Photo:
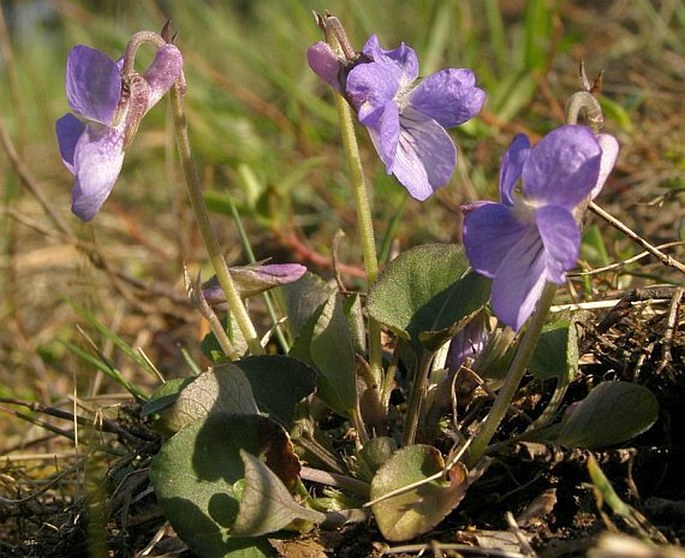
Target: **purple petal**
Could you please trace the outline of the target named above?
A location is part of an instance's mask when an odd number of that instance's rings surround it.
[[[86,126],[72,114],[68,113],[55,122],[55,129],[58,141],[60,153],[63,162],[69,171],[75,175],[74,166],[74,156],[77,143],[84,131]]]
[[[394,103],[394,98],[399,89],[400,83],[400,71],[396,66],[373,63],[359,64],[349,72],[346,82],[346,94],[358,112],[359,121],[366,126],[376,126],[389,102]],[[398,111],[395,105],[394,111]]]
[[[514,188],[518,180],[521,178],[523,167],[530,153],[530,143],[527,137],[522,134],[518,134],[514,139],[503,157],[499,183],[500,195],[502,202],[506,205],[513,206],[515,203]]]
[[[535,204],[544,204],[557,205],[571,209],[575,207],[590,194],[597,182],[600,166],[601,150],[596,138],[587,127],[576,125],[566,125],[555,129],[544,137],[532,150],[523,168],[523,195]]]
[[[381,48],[377,37],[374,33],[367,41],[363,48],[363,53],[376,62],[386,65],[393,65],[400,69],[403,88],[408,86],[416,80],[418,76],[418,58],[414,50],[403,43],[395,49],[391,50],[386,50]]]
[[[495,277],[502,262],[518,242],[532,230],[535,230],[532,212],[530,222],[521,221],[511,208],[502,204],[491,202],[480,202],[463,208],[465,212],[463,231],[463,241],[466,254],[472,267],[479,273],[490,278]]]
[[[547,269],[548,273],[548,279],[553,282],[559,284],[563,283],[565,279],[564,271],[575,267],[579,253],[580,239],[580,232],[577,224],[571,212],[565,208],[557,206],[547,206],[539,208],[536,212],[536,220],[539,232],[548,258],[554,261],[554,265],[550,264]]]
[[[72,194],[72,211],[80,218],[85,221],[90,221],[95,215],[110,193],[118,176],[122,166],[124,155],[122,148],[123,142],[123,134],[115,129],[107,128],[102,131],[96,131],[92,126],[88,126],[76,145],[74,160],[74,168],[76,172],[76,179]]]
[[[465,69],[445,69],[429,76],[420,82],[410,95],[409,102],[412,107],[435,120],[444,127],[448,128],[460,125],[472,118],[481,110],[485,99],[485,92],[475,86],[475,76],[472,71]]]
[[[400,116],[396,106],[393,101],[389,101],[380,113],[380,117],[374,126],[367,126],[371,138],[375,148],[381,159],[386,166],[386,170],[388,174],[392,173],[394,168],[400,136]]]
[[[67,96],[70,107],[76,112],[88,119],[106,125],[110,124],[118,103],[121,91],[121,77],[119,67],[104,54],[98,50],[82,45],[74,46],[68,56],[66,75],[66,84]]]
[[[338,73],[340,69],[340,62],[337,56],[333,50],[327,43],[320,41],[309,47],[307,51],[307,58],[310,68],[325,82],[336,90],[339,90]]]
[[[502,262],[493,281],[492,290],[492,305],[495,315],[504,323],[516,331],[523,325],[533,311],[543,289],[546,280],[544,249],[540,236],[535,228],[530,228],[511,249]]]
[[[608,134],[598,134],[597,140],[602,150],[599,175],[596,184],[592,190],[590,196],[591,201],[597,196],[603,187],[609,174],[615,165],[618,156],[619,148],[619,144],[615,137]]]
[[[411,109],[406,109],[400,116],[400,134],[392,172],[415,199],[422,201],[448,182],[454,170],[456,162],[456,149],[451,139],[443,127],[433,120]]]
[[[150,65],[144,74],[144,76],[150,87],[150,94],[147,107],[148,110],[154,106],[166,93],[174,84],[182,73],[183,67],[183,59],[180,51],[175,45],[167,44],[157,50],[155,57]]]

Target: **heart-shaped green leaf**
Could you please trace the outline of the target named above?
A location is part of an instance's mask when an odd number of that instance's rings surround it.
[[[142,416],[149,416],[159,412],[173,405],[181,391],[196,378],[189,377],[187,378],[176,378],[167,381],[158,388],[144,405],[141,412]]]
[[[288,319],[287,324],[294,338],[298,337],[303,327],[309,322],[312,317],[328,299],[334,290],[317,275],[307,271],[298,281],[282,286],[281,291],[285,300]]]
[[[372,509],[379,528],[384,537],[391,541],[401,541],[411,539],[430,530],[458,505],[464,496],[468,485],[468,476],[464,467],[459,462],[447,474],[448,480],[434,480],[424,483],[417,487],[374,503]],[[401,449],[379,468],[371,484],[371,499],[375,500],[391,492],[426,479],[444,469],[445,464],[440,453],[436,448],[426,445],[411,445]]]
[[[530,372],[537,377],[542,379],[552,377],[564,377],[565,381],[571,381],[578,371],[578,355],[577,336],[575,328],[568,320],[560,320],[545,326],[538,341],[529,365]]]
[[[184,542],[197,554],[206,558],[225,557],[259,558],[273,554],[266,538],[234,538],[231,528],[239,514],[240,498],[235,492],[236,483],[244,478],[245,472],[241,450],[266,459],[266,464],[286,487],[296,485],[299,473],[299,463],[286,432],[275,422],[264,416],[213,413],[188,425],[167,441],[152,462],[150,476],[156,495],[167,517]]]
[[[240,453],[245,469],[245,486],[241,496],[238,514],[232,526],[231,531],[234,536],[257,536],[274,532],[285,527],[296,519],[319,523],[323,522],[326,518],[325,514],[302,506],[295,501],[288,490],[274,473],[256,457],[242,449]]]
[[[357,458],[355,465],[355,470],[356,476],[366,481],[371,481],[379,468],[390,459],[397,449],[397,445],[394,439],[390,437],[378,436],[380,437],[371,438],[361,449],[356,452]]]
[[[658,417],[658,403],[654,395],[645,387],[629,382],[604,382],[593,389],[585,399],[577,406],[563,423],[555,441],[560,445],[571,447],[598,448],[624,442],[640,434],[650,428]]]
[[[490,281],[472,271],[460,245],[433,244],[415,247],[404,252],[389,264],[370,291],[367,304],[370,315],[389,327],[404,339],[410,339],[417,348],[422,347],[430,351],[435,351],[448,340],[479,310],[485,305],[490,295]]]
[[[240,360],[233,363],[244,372],[251,385],[253,395],[261,411],[288,428],[291,424],[296,404],[303,398],[311,394],[315,390],[317,374],[314,369],[297,359],[283,355],[257,355]]]
[[[301,330],[300,335],[291,350],[291,355],[312,365],[318,373],[318,396],[333,410],[343,416],[350,417],[356,406],[356,366],[350,328],[344,313],[342,300],[339,294],[332,294],[307,325]]]
[[[344,312],[351,330],[351,337],[353,341],[353,346],[356,353],[361,354],[366,354],[366,332],[362,306],[361,297],[357,292],[347,297],[344,302],[343,307]]]
[[[162,421],[166,429],[176,432],[197,419],[205,416],[211,412],[219,412],[243,414],[259,414],[259,410],[253,395],[250,382],[241,368],[232,363],[225,362],[217,365],[198,376],[180,392],[173,406],[161,412]]]

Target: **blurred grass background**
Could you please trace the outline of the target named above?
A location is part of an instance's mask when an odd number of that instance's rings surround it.
[[[301,262],[329,278],[332,243],[338,229],[346,233],[339,250],[340,261],[353,267],[343,278],[352,287],[360,285],[354,269],[361,269],[352,204],[331,95],[306,66],[306,47],[321,38],[311,12],[327,9],[340,18],[358,49],[375,32],[386,49],[405,41],[418,51],[423,76],[444,67],[471,67],[489,98],[481,118],[451,132],[460,147],[459,165],[452,182],[424,204],[411,200],[379,164],[364,130],[359,130],[366,174],[373,187],[378,243],[403,249],[420,242],[459,240],[460,204],[483,197],[496,198],[499,159],[516,132],[540,135],[562,122],[565,99],[579,87],[578,64],[584,58],[590,77],[604,68],[603,104],[607,114],[606,130],[618,136],[622,146],[619,165],[599,201],[655,244],[683,239],[685,40],[685,5],[679,1],[429,0],[372,2],[361,0],[130,1],[4,0],[0,33],[0,118],[4,148],[0,158],[1,207],[0,220],[0,395],[58,404],[75,392],[83,399],[112,389],[91,364],[73,355],[62,340],[90,350],[74,328],[81,322],[104,355],[126,376],[148,393],[158,382],[74,312],[70,300],[84,308],[133,347],[141,347],[166,378],[189,373],[179,347],[199,358],[197,345],[203,334],[201,322],[183,300],[182,264],[203,268],[205,255],[190,214],[177,165],[170,118],[162,103],[146,117],[128,154],[115,191],[91,225],[82,225],[69,213],[71,178],[59,159],[53,121],[69,110],[64,93],[65,56],[74,44],[88,44],[117,59],[131,34],[143,29],[159,31],[170,17],[185,59],[190,136],[221,241],[230,263],[246,263],[225,196],[230,193],[241,213],[257,258]],[[580,298],[632,284],[675,280],[667,269],[642,263],[599,279]],[[603,243],[588,256],[593,267],[628,257],[639,250],[600,222]],[[35,197],[39,191],[70,234],[55,225]],[[25,433],[23,424],[11,420],[4,433]],[[153,55],[144,51],[141,69]]]

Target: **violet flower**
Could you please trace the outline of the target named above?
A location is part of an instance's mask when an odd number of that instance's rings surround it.
[[[415,51],[403,43],[395,50],[386,50],[380,47],[377,36],[373,34],[366,43],[357,61],[341,60],[326,43],[317,43],[308,50],[308,60],[311,68],[326,82],[345,96],[357,111],[359,121],[367,128],[375,148],[386,167],[387,174],[394,174],[414,199],[423,200],[448,182],[456,166],[456,147],[445,129],[465,123],[480,111],[485,99],[484,91],[475,86],[475,75],[468,69],[444,69],[423,79],[415,86],[418,75],[418,61]]]
[[[524,135],[517,135],[503,158],[499,184],[501,203],[482,201],[462,207],[465,214],[463,237],[466,254],[473,268],[481,274],[494,279],[492,287],[492,304],[495,315],[503,322],[517,331],[532,313],[547,280],[560,285],[565,279],[565,272],[575,266],[579,254],[580,231],[574,210],[597,195],[615,162],[618,152],[618,144],[612,136],[604,134],[597,137],[585,126],[567,125],[555,129],[533,147]],[[523,183],[519,194],[515,187],[520,178]]]
[[[68,113],[57,121],[55,127],[62,159],[66,167],[76,177],[72,194],[72,212],[85,221],[91,221],[109,195],[121,170],[125,150],[131,143],[141,119],[163,96],[182,74],[183,61],[180,51],[174,45],[168,44],[159,48],[153,61],[143,75],[135,73],[128,76],[122,76],[123,59],[114,62],[101,52],[83,45],[74,46],[68,56],[66,75],[66,89],[69,105],[76,115]]]

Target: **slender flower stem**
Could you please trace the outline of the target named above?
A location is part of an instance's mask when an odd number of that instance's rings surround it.
[[[134,34],[129,41],[125,50],[123,64],[121,73],[124,76],[131,74],[134,70],[135,58],[138,48],[145,43],[149,43],[159,48],[160,48],[168,43],[157,33],[149,31],[141,31]]]
[[[472,440],[467,457],[467,467],[473,467],[483,454],[486,448],[506,414],[525,372],[538,340],[558,286],[552,283],[546,283],[543,292],[518,348],[502,386],[489,413]]]
[[[200,181],[192,156],[185,116],[183,97],[185,86],[182,75],[170,91],[172,110],[181,162],[186,183],[188,196],[209,257],[230,309],[252,354],[263,354],[264,350],[258,338],[257,333],[230,275],[228,268],[211,225],[208,212],[204,203]],[[137,50],[142,44],[150,43],[159,48],[167,44],[166,40],[158,34],[147,31],[141,31],[133,36],[126,47],[121,76],[127,76],[133,72]],[[232,353],[231,358],[236,356]]]
[[[239,356],[236,351],[217,315],[208,303],[203,293],[199,274],[195,282],[191,279],[184,265],[184,280],[188,297],[199,312],[207,321],[219,345],[226,356],[233,361],[237,360]]]
[[[416,438],[421,410],[421,404],[424,398],[426,386],[431,364],[435,355],[435,352],[423,350],[418,363],[412,383],[411,393],[405,420],[403,439],[403,445],[410,445],[414,443]]]
[[[599,133],[604,123],[604,117],[598,101],[592,94],[586,91],[578,91],[569,98],[566,108],[565,120],[567,124],[576,124],[581,113],[585,116],[587,123],[595,134]]]
[[[229,204],[230,210],[240,238],[243,246],[243,250],[250,263],[256,263],[257,261],[251,246],[246,232],[242,224],[238,210],[230,194],[226,191],[226,198]],[[270,318],[273,324],[275,334],[285,354],[289,354],[290,346],[283,333],[276,310],[269,293],[266,291],[261,294]]]
[[[363,258],[369,287],[374,284],[378,276],[378,264],[373,224],[367,189],[363,173],[360,156],[355,134],[351,110],[344,98],[340,94],[335,95],[341,129],[342,140],[344,149],[349,165],[355,201]],[[380,323],[369,316],[369,364],[377,386],[381,386],[382,376],[381,351],[381,332]]]
[[[339,488],[348,490],[361,497],[368,498],[370,488],[369,484],[354,478],[339,474],[329,472],[324,470],[303,466],[300,472],[300,477],[305,480]]]
[[[349,106],[342,96],[336,94],[336,101],[341,127],[341,131],[344,150],[349,164],[355,200],[364,263],[368,281],[370,286],[376,281],[378,274],[378,265],[372,217],[366,184],[363,174],[361,160],[355,134],[351,111]]]
[[[181,83],[176,83],[170,92],[172,108],[177,138],[177,143],[191,207],[194,213],[204,243],[218,280],[224,292],[231,312],[248,346],[249,350],[253,355],[264,354],[259,338],[231,277],[217,239],[213,231],[207,209],[204,203],[200,181],[192,156],[185,116],[182,87]]]

